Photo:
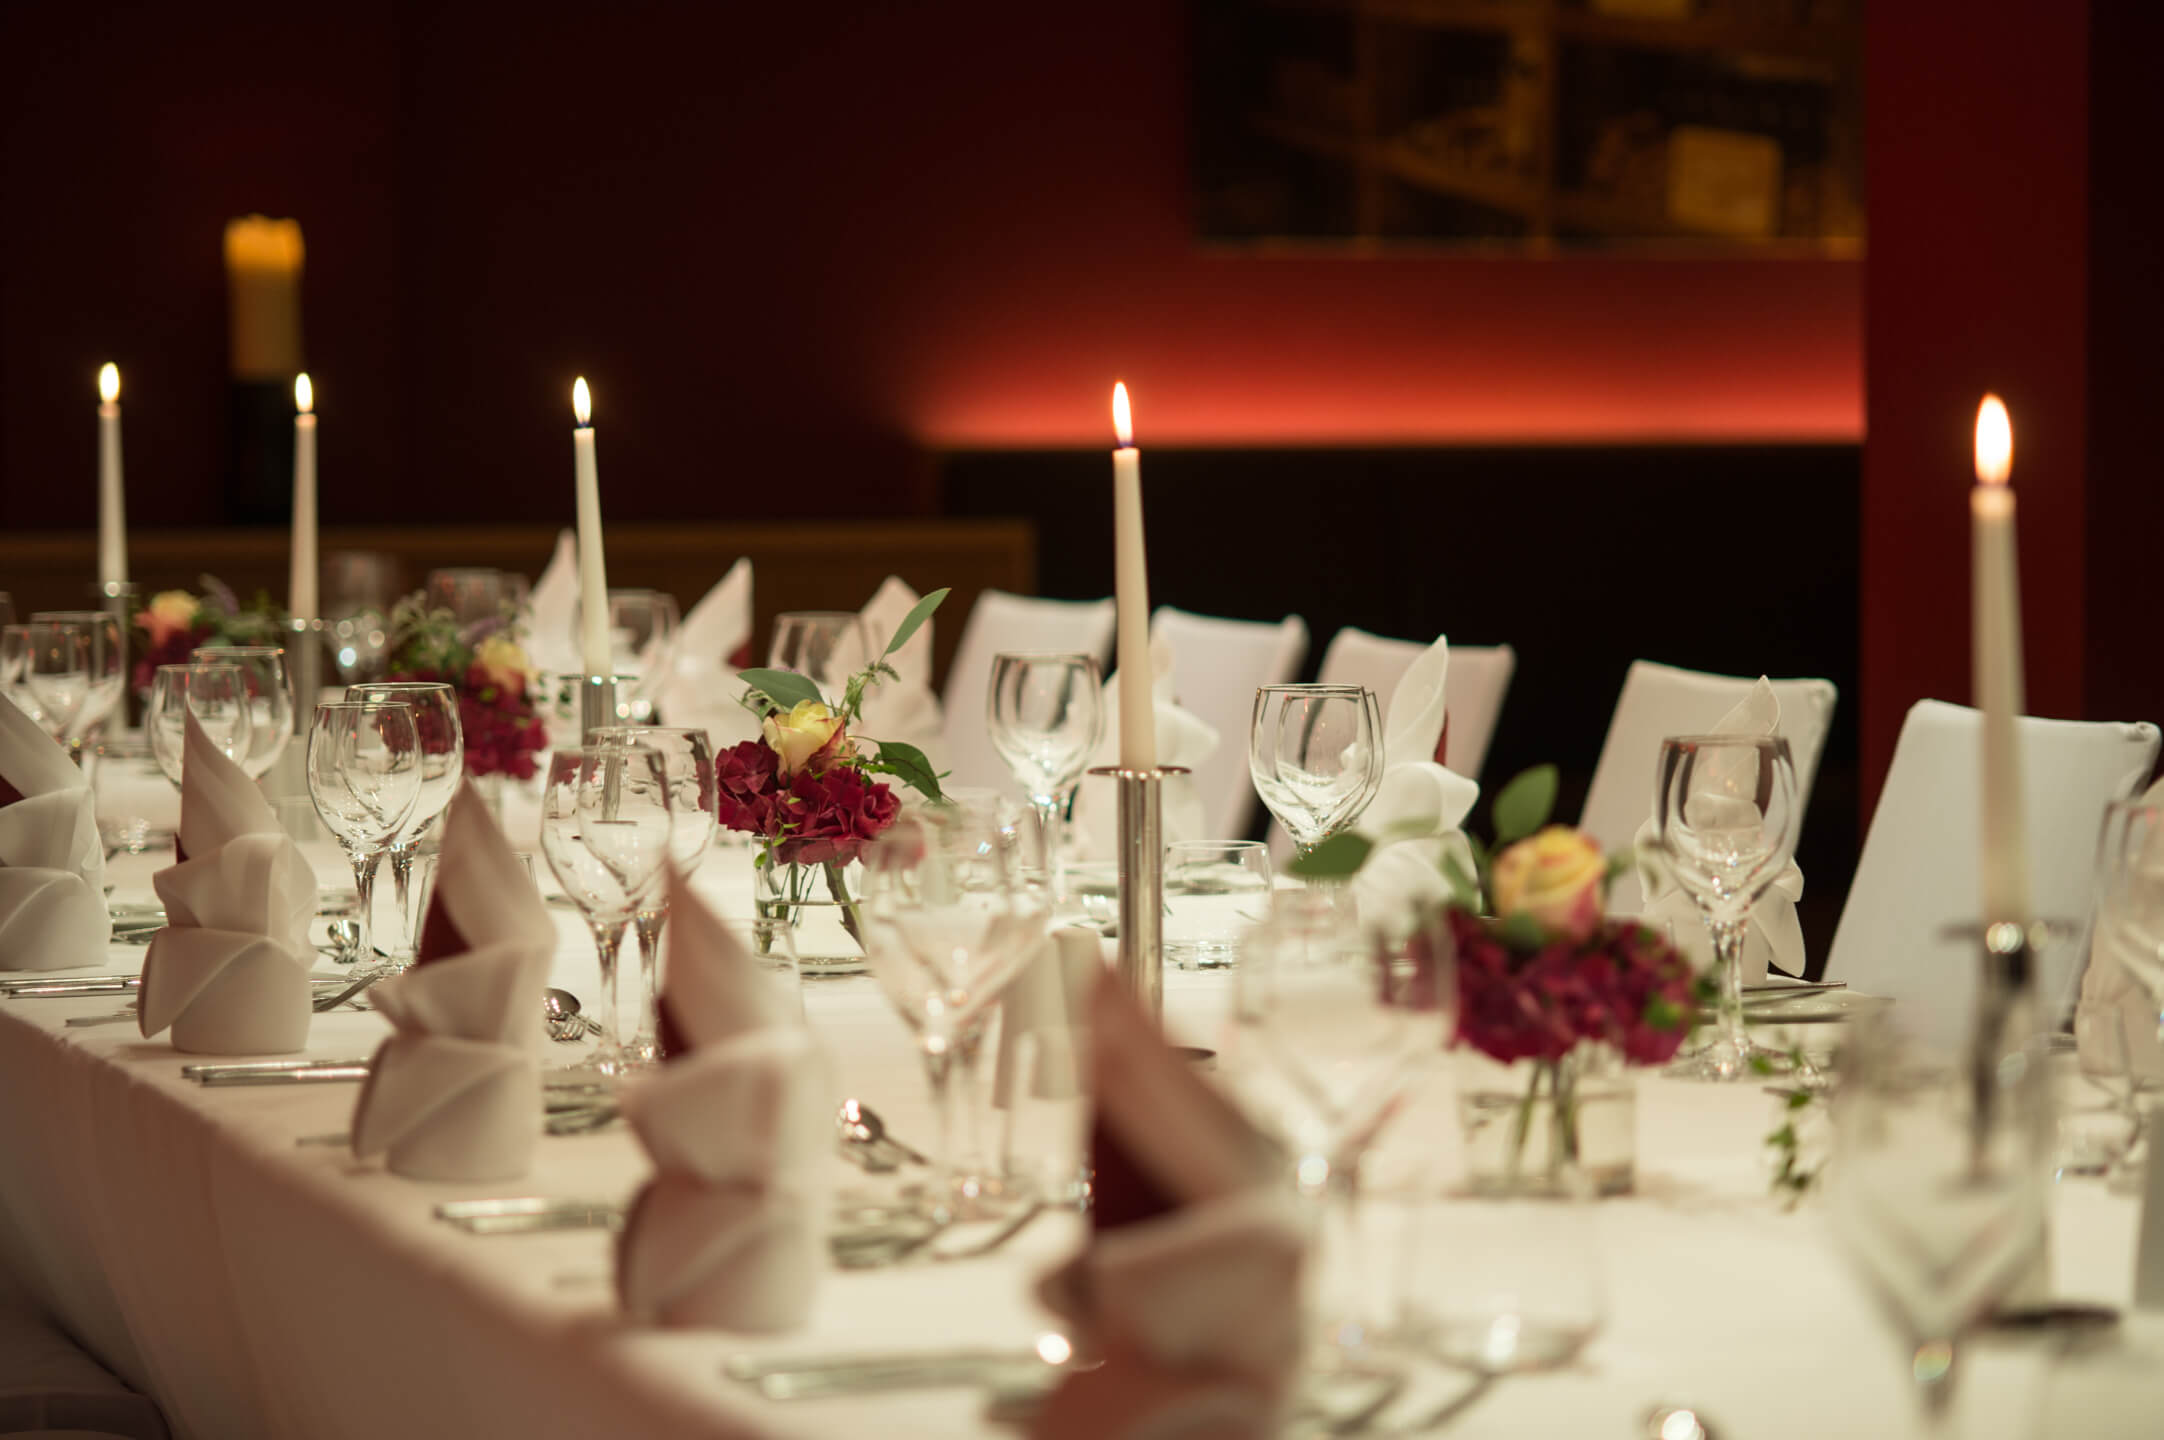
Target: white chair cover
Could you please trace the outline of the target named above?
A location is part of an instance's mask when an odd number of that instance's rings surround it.
[[[1610,854],[1629,848],[1651,812],[1661,741],[1669,735],[1703,733],[1715,725],[1748,694],[1757,679],[1707,674],[1641,660],[1630,665],[1597,763],[1580,823]],[[1789,741],[1797,773],[1799,809],[1807,810],[1816,770],[1837,699],[1837,687],[1823,679],[1771,680],[1781,710],[1779,733]],[[1643,910],[1643,894],[1635,870],[1618,874],[1609,892],[1609,913],[1632,916]]]
[[[992,787],[1011,792],[1015,789],[1006,767],[992,747],[988,736],[987,707],[993,659],[1000,653],[1027,651],[1080,652],[1107,660],[1116,622],[1115,603],[1111,598],[1092,601],[1051,600],[986,589],[977,597],[961,635],[944,689],[944,731],[950,786]]]
[[[1232,839],[1246,837],[1258,804],[1247,761],[1256,690],[1263,685],[1290,683],[1299,673],[1309,638],[1305,621],[1295,614],[1275,623],[1204,617],[1167,606],[1156,609],[1152,623],[1153,635],[1161,630],[1174,648],[1173,700],[1218,731],[1220,742],[1215,752],[1197,767],[1194,778],[1210,839]]]
[[[1980,713],[1970,708],[1927,699],[1913,706],[1906,718],[1829,955],[1825,976],[1900,1002],[1915,1034],[1947,1044],[1958,1043],[1971,1018],[1977,967],[1974,945],[1941,937],[1944,927],[1975,923],[1980,903]],[[2140,793],[2158,756],[2159,730],[2149,723],[2077,722],[2023,717],[2019,723],[2032,907],[2038,917],[2072,919],[2084,928],[2076,943],[2055,946],[2038,958],[2037,993],[2054,1023],[2070,1007],[2092,907],[2094,860],[2105,806]]]

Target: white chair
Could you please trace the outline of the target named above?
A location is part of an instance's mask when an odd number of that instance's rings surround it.
[[[1028,651],[1079,652],[1107,660],[1117,617],[1113,599],[1069,601],[1023,596],[990,589],[981,592],[964,626],[946,682],[943,700],[943,722],[951,785],[1014,789],[1008,769],[990,744],[986,717],[993,658],[1000,653]]]
[[[1941,937],[1945,927],[1975,923],[1980,905],[1980,713],[1967,707],[1927,700],[1912,706],[1905,720],[1824,972],[1862,992],[1894,997],[1915,1034],[1945,1044],[1957,1043],[1970,1021],[1978,965],[1974,945]],[[2082,722],[2024,718],[2018,721],[2032,911],[2041,918],[2070,920],[2083,927],[2082,936],[2037,956],[2037,996],[2055,1022],[2071,1002],[2091,909],[2094,859],[2105,806],[2138,794],[2158,759],[2159,730],[2149,723]]]
[[[1258,804],[1247,761],[1256,691],[1266,685],[1289,683],[1297,676],[1307,648],[1308,634],[1304,620],[1295,614],[1275,623],[1214,618],[1160,606],[1152,618],[1153,635],[1161,632],[1173,648],[1172,696],[1181,707],[1219,731],[1219,745],[1193,776],[1210,838],[1237,839],[1246,836]]]
[[[1630,665],[1595,769],[1580,822],[1610,854],[1629,848],[1651,812],[1662,739],[1672,735],[1702,733],[1718,723],[1750,690],[1756,679],[1691,671],[1642,660]],[[1781,715],[1779,733],[1789,740],[1797,775],[1799,813],[1807,808],[1816,769],[1837,700],[1837,687],[1823,679],[1772,680]],[[1635,869],[1617,875],[1609,894],[1609,913],[1628,916],[1642,911],[1644,899]]]

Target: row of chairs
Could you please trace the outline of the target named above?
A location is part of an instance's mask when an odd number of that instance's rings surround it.
[[[1923,700],[1905,721],[1826,963],[1825,974],[1865,991],[1908,1000],[1951,1024],[1968,1012],[1975,979],[1973,948],[1947,931],[1978,912],[1979,716],[1963,706]],[[2086,954],[2096,838],[2106,805],[2138,795],[2157,764],[2160,731],[2150,723],[2083,722],[2021,719],[2032,901],[2040,917],[2070,921],[2081,933],[2039,959],[2040,992],[2052,1006],[2068,1007]],[[1247,835],[1257,801],[1247,772],[1246,739],[1255,688],[1294,680],[1307,654],[1308,629],[1297,615],[1273,624],[1202,616],[1163,606],[1151,621],[1174,650],[1173,692],[1181,705],[1217,729],[1222,744],[1194,777],[1213,836]],[[1661,738],[1708,728],[1744,696],[1754,678],[1711,675],[1640,660],[1629,667],[1578,823],[1611,852],[1628,847],[1648,815]],[[992,656],[1009,650],[1069,650],[1107,656],[1115,624],[1113,601],[1052,601],[992,592],[981,597],[963,632],[945,695],[948,754],[959,783],[1001,787],[1008,775],[986,738],[984,716]],[[1506,646],[1452,647],[1443,762],[1478,778],[1516,665],[1515,652]],[[1321,682],[1365,685],[1386,700],[1426,643],[1386,638],[1348,627],[1333,637],[1319,668]],[[1806,809],[1839,696],[1832,682],[1810,678],[1773,681]],[[1625,874],[1610,893],[1612,913],[1635,914],[1643,904],[1635,874]]]

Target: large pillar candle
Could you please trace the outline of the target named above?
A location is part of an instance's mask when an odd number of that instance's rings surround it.
[[[101,401],[98,412],[99,499],[98,510],[98,580],[105,586],[122,585],[128,580],[119,397],[120,379],[116,365],[107,362],[100,370],[98,382]]]
[[[292,528],[288,610],[294,620],[318,620],[318,548],[316,439],[317,419],[312,412],[312,384],[307,373],[297,375],[294,386],[295,399]]]
[[[1124,382],[1115,384],[1113,406],[1118,447],[1113,451],[1118,661],[1120,714],[1119,753],[1122,768],[1149,771],[1157,766],[1152,664],[1149,640],[1149,598],[1138,448],[1134,445],[1131,408]]]
[[[574,444],[583,667],[586,676],[608,678],[614,673],[610,634],[594,432],[591,421],[590,391],[582,376],[574,382],[573,399],[575,417]]]
[[[225,256],[228,281],[230,362],[233,376],[240,380],[281,382],[301,367],[300,280],[305,250],[298,221],[252,215],[229,221],[225,233]]]
[[[2013,440],[2007,410],[1996,395],[1987,395],[1980,406],[1975,431],[1976,486],[1972,492],[1972,651],[1974,702],[1982,714],[1981,769],[1981,879],[1982,921],[2026,924],[2030,917],[2021,767],[2016,719],[2024,710],[2022,646],[2014,497],[2009,485]]]

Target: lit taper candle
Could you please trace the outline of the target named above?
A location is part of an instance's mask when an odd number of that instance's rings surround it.
[[[292,528],[288,610],[293,620],[318,620],[318,553],[316,417],[313,413],[312,383],[307,373],[300,373],[293,382],[295,399]]]
[[[606,679],[614,674],[608,619],[608,604],[594,434],[589,387],[583,377],[576,378],[573,389],[575,475],[581,615],[582,658],[586,676]]]
[[[125,584],[128,579],[121,436],[120,379],[116,364],[109,362],[101,367],[97,381],[100,395],[98,438],[99,470],[99,528],[98,579],[106,586]]]
[[[1138,448],[1134,444],[1130,401],[1124,382],[1115,383],[1112,402],[1117,445],[1113,455],[1116,564],[1117,636],[1120,711],[1119,754],[1122,767],[1131,770],[1153,770],[1157,763],[1151,653],[1149,639],[1149,598]]]
[[[2013,438],[2007,409],[1996,395],[1984,396],[1975,426],[1974,461],[1977,484],[1972,493],[1972,651],[1974,702],[1982,714],[1981,771],[1981,896],[1984,922],[2028,923],[2030,913],[2021,768],[2016,719],[2025,709],[2014,494],[2009,486]]]

